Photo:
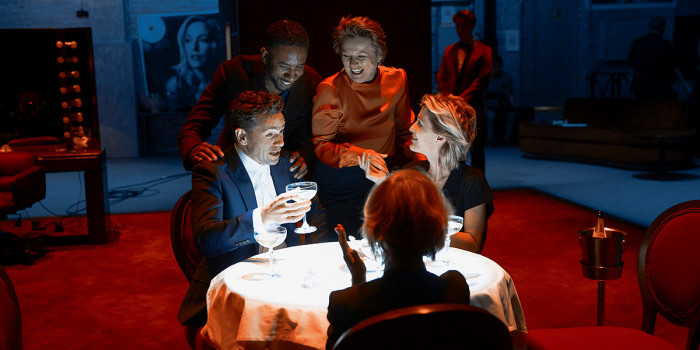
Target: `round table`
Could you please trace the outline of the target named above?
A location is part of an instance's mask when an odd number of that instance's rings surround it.
[[[203,337],[216,348],[227,349],[242,348],[241,344],[278,341],[289,342],[319,349],[324,349],[327,336],[328,321],[326,317],[329,295],[332,291],[348,288],[351,284],[351,278],[343,259],[338,243],[333,242],[285,248],[274,251],[275,269],[282,277],[276,278],[265,278],[269,270],[267,253],[257,255],[229,267],[212,280],[207,296],[208,321],[202,332]],[[440,275],[448,270],[457,270],[465,276],[469,285],[472,305],[486,309],[503,321],[511,331],[526,331],[525,320],[513,281],[506,271],[493,261],[483,256],[451,247],[447,253],[450,260],[449,264],[425,260],[428,271]],[[368,260],[367,281],[381,277],[383,271],[375,269],[376,265],[373,260]]]

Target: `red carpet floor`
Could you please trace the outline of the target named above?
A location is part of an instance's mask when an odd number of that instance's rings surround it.
[[[170,243],[169,228],[170,212],[146,214],[112,215],[110,220],[120,233],[116,240],[106,245],[87,245],[56,247],[32,266],[18,265],[5,267],[16,288],[22,313],[24,346],[26,350],[45,349],[187,349],[183,328],[176,319],[176,312],[189,284],[175,261]],[[65,219],[64,224],[66,233],[86,233],[85,219]],[[9,222],[3,222],[1,229],[18,232]],[[55,235],[51,226],[48,234]]]
[[[172,254],[169,237],[169,213],[114,215],[110,219],[120,233],[116,240],[106,245],[83,245],[55,247],[32,266],[18,265],[5,267],[16,288],[22,311],[25,349],[186,349],[183,330],[174,316],[188,285]],[[582,277],[577,231],[594,225],[595,219],[593,212],[529,190],[496,192],[496,210],[489,222],[489,233],[483,254],[503,266],[513,278],[521,300],[529,329],[596,325],[597,282]],[[621,279],[606,283],[606,324],[639,329],[641,322],[641,302],[636,277],[636,259],[643,228],[628,225],[608,219],[605,225],[628,231],[626,251],[623,255],[625,266]],[[657,317],[657,335],[683,348],[687,331]],[[66,233],[86,233],[85,219],[65,219]],[[20,231],[7,221],[0,223],[0,229],[16,232]],[[23,231],[29,231],[29,222],[24,222]],[[55,236],[51,225],[46,233]]]
[[[595,326],[597,318],[597,281],[584,278],[580,265],[581,251],[578,241],[578,231],[594,226],[596,218],[592,210],[575,206],[537,192],[528,190],[495,192],[495,211],[489,222],[489,231],[483,254],[501,265],[513,278],[523,307],[528,329],[556,328],[586,326]],[[621,259],[625,262],[621,279],[606,282],[605,325],[641,329],[642,305],[636,274],[638,249],[646,228],[629,225],[610,219],[605,219],[606,226],[627,231],[625,251]],[[658,315],[655,334],[671,342],[680,348],[684,348],[688,329],[675,326]]]

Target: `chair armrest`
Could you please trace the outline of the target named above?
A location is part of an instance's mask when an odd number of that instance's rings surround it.
[[[46,178],[44,168],[39,166],[33,166],[13,176],[12,187],[13,199],[14,205],[17,210],[20,210],[30,206],[34,203],[45,198],[46,192]]]

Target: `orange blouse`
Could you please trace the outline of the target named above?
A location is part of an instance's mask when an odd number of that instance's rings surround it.
[[[343,167],[340,160],[349,152],[362,154],[362,149],[371,149],[377,152],[392,155],[397,145],[408,155],[413,153],[407,148],[411,136],[409,129],[415,120],[415,116],[411,108],[408,96],[407,75],[403,69],[380,66],[376,77],[372,83],[355,83],[344,70],[325,79],[318,85],[313,107],[312,127],[314,150],[317,157],[327,165],[337,168]]]

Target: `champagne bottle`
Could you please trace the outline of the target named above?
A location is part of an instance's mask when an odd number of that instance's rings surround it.
[[[602,211],[597,211],[596,213],[597,219],[596,223],[592,237],[597,238],[607,238],[606,236]]]

